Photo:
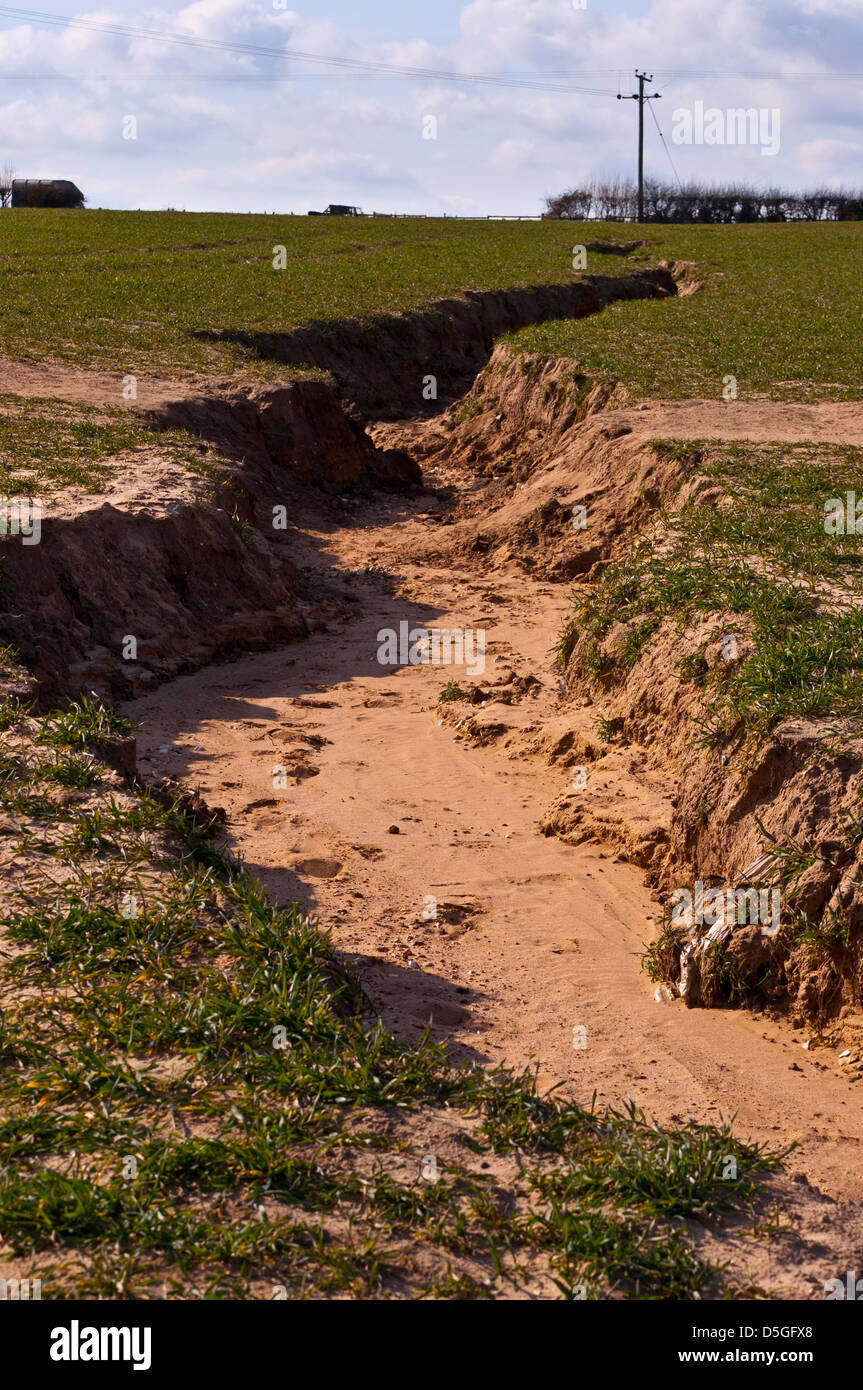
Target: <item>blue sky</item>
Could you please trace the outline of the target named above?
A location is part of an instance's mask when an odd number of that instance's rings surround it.
[[[518,76],[544,85],[547,90],[413,77],[387,77],[55,26],[0,15],[0,155],[22,176],[72,177],[94,206],[303,212],[334,201],[354,203],[367,210],[461,214],[537,213],[545,196],[589,178],[634,173],[636,104],[615,101],[618,85],[631,92],[636,64],[654,72],[663,97],[653,107],[679,176],[709,180],[744,177],[761,186],[863,183],[863,0],[681,0],[577,0],[426,0],[408,5],[391,0],[210,0],[150,6],[119,0],[88,9],[54,0],[60,14],[214,40],[453,73]],[[695,108],[752,108],[778,114],[779,149],[771,156],[756,144],[672,144],[675,113]],[[646,167],[650,174],[674,176],[652,117],[646,117]],[[591,93],[554,90],[568,84]]]

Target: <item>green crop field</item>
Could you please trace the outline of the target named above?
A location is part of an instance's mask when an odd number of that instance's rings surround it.
[[[384,220],[312,218],[252,215],[14,210],[0,217],[0,266],[4,287],[0,319],[0,353],[15,357],[50,358],[81,365],[143,372],[267,372],[267,366],[244,356],[240,347],[198,339],[195,334],[223,330],[282,332],[311,321],[354,319],[414,308],[460,291],[571,281],[573,233],[567,224],[464,221],[437,219]],[[628,265],[619,256],[592,257],[603,273],[620,273]],[[285,269],[273,269],[276,246],[286,247]]]
[[[647,244],[629,258],[589,254],[587,272],[614,274],[669,258],[695,261],[706,288],[672,302],[639,301],[617,305],[593,319],[550,322],[513,335],[525,348],[574,357],[586,372],[613,375],[635,396],[721,395],[723,377],[735,375],[741,396],[768,395],[776,398],[855,397],[863,387],[863,291],[858,273],[863,234],[859,223],[697,227],[430,219],[310,218],[260,215],[14,210],[0,216],[0,259],[4,288],[0,319],[0,354],[136,372],[285,374],[238,345],[205,336],[218,331],[284,332],[309,322],[354,319],[417,308],[464,291],[564,282],[573,278],[572,247],[594,239],[643,237]],[[285,269],[273,267],[274,247],[285,247]]]
[[[614,376],[633,398],[721,397],[724,377],[735,376],[739,398],[766,397],[779,400],[856,399],[863,390],[863,288],[859,273],[863,242],[863,223],[847,223],[650,227],[637,229],[647,243],[627,264],[668,257],[695,261],[706,286],[698,292],[659,305],[650,301],[620,303],[591,319],[545,323],[511,336],[524,349],[575,358],[585,374]],[[579,226],[568,224],[575,240]]]

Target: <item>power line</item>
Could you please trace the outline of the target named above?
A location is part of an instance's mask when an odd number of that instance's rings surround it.
[[[680,189],[683,187],[666,142],[664,135],[660,127],[653,106],[649,108],[670,164]]]
[[[8,73],[0,71],[0,81],[31,81],[86,82],[94,81],[127,82],[160,81],[218,83],[234,82],[265,83],[282,83],[298,81],[328,81],[335,75],[321,74],[264,75],[260,74],[221,74],[217,73],[203,74],[152,74],[131,72],[115,74]],[[376,79],[368,75],[338,74],[341,80],[371,81]]]
[[[0,6],[0,15],[14,19],[164,43],[173,43],[194,48],[284,61],[288,60],[392,76],[497,85],[538,90],[560,91],[591,95],[614,95],[610,91],[571,85],[562,86],[552,85],[539,77],[519,76],[514,73],[460,73],[442,69],[416,67],[310,53],[300,50],[196,37],[169,31],[108,23],[9,6]],[[664,69],[668,81],[680,78],[751,78],[789,80],[860,80],[863,73],[802,73],[752,70]],[[613,77],[620,69],[549,69],[544,77],[564,78],[570,85],[573,78]]]
[[[0,15],[93,32],[108,33],[128,38],[178,44],[198,49],[239,54],[282,61],[292,60],[379,74],[430,80],[476,83],[528,90],[554,91],[592,95],[614,95],[608,91],[569,85],[561,86],[534,79],[476,73],[458,73],[439,69],[412,67],[309,53],[299,50],[192,37],[167,31],[145,29],[138,26],[125,26],[71,18],[48,13],[0,6]]]
[[[368,74],[326,74],[322,73],[262,74],[188,73],[169,74],[128,72],[116,74],[14,73],[0,71],[0,81],[33,81],[86,82],[90,81],[129,82],[159,81],[221,83],[238,82],[280,84],[298,82],[316,82],[336,80],[367,82],[384,79]],[[545,91],[569,91],[563,88],[541,88]],[[615,95],[611,92],[594,94],[609,96]]]
[[[383,79],[373,74],[327,73],[257,74],[188,73],[170,74],[129,72],[113,74],[22,73],[0,71],[0,81],[34,81],[83,82],[96,81],[121,82],[158,81],[220,83],[232,82],[267,83],[283,83],[303,81],[328,81],[336,79],[348,81],[374,81]]]
[[[861,80],[863,73],[849,72],[817,72],[813,73],[760,70],[745,70],[675,69],[673,70],[659,70],[665,73],[665,82],[679,78],[713,78],[722,79],[755,78],[771,80]]]

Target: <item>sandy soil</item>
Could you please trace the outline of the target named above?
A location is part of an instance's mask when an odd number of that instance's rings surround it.
[[[120,408],[155,410],[173,402],[195,396],[203,390],[214,395],[220,386],[236,389],[236,380],[220,383],[190,375],[182,380],[142,376],[136,376],[136,394],[134,400],[123,396],[126,373],[90,371],[51,361],[42,362],[0,357],[0,392],[31,398],[56,398],[88,405],[108,405]]]
[[[751,1012],[692,1010],[656,995],[639,962],[658,911],[638,871],[595,844],[565,845],[538,830],[544,809],[566,787],[570,774],[530,750],[530,736],[560,719],[557,672],[551,655],[568,589],[499,570],[492,583],[468,569],[411,564],[391,557],[420,551],[434,501],[428,497],[354,504],[352,519],[296,534],[296,563],[319,571],[330,598],[311,619],[311,639],[202,669],[124,707],[141,724],[140,765],[145,774],[186,778],[228,812],[232,842],[280,901],[299,899],[320,914],[340,950],[356,962],[367,991],[391,1028],[413,1037],[428,1023],[469,1059],[538,1066],[542,1085],[564,1084],[576,1098],[620,1104],[628,1095],[660,1120],[737,1114],[741,1134],[775,1145],[799,1144],[789,1168],[841,1202],[863,1199],[863,1117],[854,1081],[827,1069],[788,1025]],[[472,678],[461,669],[378,664],[378,631],[404,621],[413,626],[467,627],[487,633],[486,670]],[[490,693],[481,714],[496,736],[483,746],[451,723],[436,697],[450,678]],[[539,680],[514,703],[493,703],[494,687],[510,671]],[[645,794],[622,784],[608,794]],[[443,471],[429,481],[454,484]]]
[[[636,407],[609,412],[608,419],[613,418],[616,424],[640,430],[648,423],[653,437],[717,439],[780,442],[815,441],[863,446],[863,401],[805,403],[764,401],[715,401],[692,399],[654,402]]]

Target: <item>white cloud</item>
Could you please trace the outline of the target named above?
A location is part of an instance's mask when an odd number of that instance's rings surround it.
[[[810,176],[813,182],[819,184],[823,181],[835,187],[851,181],[840,176],[831,176],[828,170],[842,168],[859,170],[863,164],[863,132],[861,138],[856,141],[829,139],[822,139],[805,142],[799,146],[796,153],[798,166],[802,172]]]
[[[528,164],[536,162],[537,154],[534,143],[526,140],[504,140],[494,148],[489,157],[489,162],[493,168],[509,173],[514,173],[525,168]]]
[[[841,71],[863,48],[863,9],[858,0],[726,0],[718,7],[695,6],[691,0],[627,0],[577,11],[568,0],[470,0],[462,6],[458,34],[446,48],[419,37],[364,44],[329,19],[252,0],[201,0],[176,8],[133,10],[127,0],[88,13],[88,18],[215,39],[459,72],[502,71],[543,76],[551,83],[596,88],[598,95],[392,78],[376,80],[304,64],[87,31],[46,29],[16,24],[0,32],[0,67],[6,99],[0,102],[0,139],[20,174],[71,177],[96,201],[137,207],[144,188],[152,206],[174,201],[180,186],[193,206],[303,210],[332,201],[379,203],[381,210],[538,210],[544,193],[600,171],[632,173],[635,149],[635,103],[615,101],[619,69],[624,93],[632,89],[634,66],[652,63],[663,95],[654,109],[667,133],[674,107],[698,100],[717,106],[778,106],[782,114],[782,151],[768,168],[756,151],[674,148],[681,176],[774,178],[796,185],[814,180],[859,181],[863,83],[841,80]],[[651,117],[647,119],[647,168],[654,173],[670,172]],[[777,80],[748,75],[765,71],[828,73],[825,81]],[[138,141],[122,141],[122,116],[138,117]],[[422,117],[437,116],[437,140],[422,140]]]

